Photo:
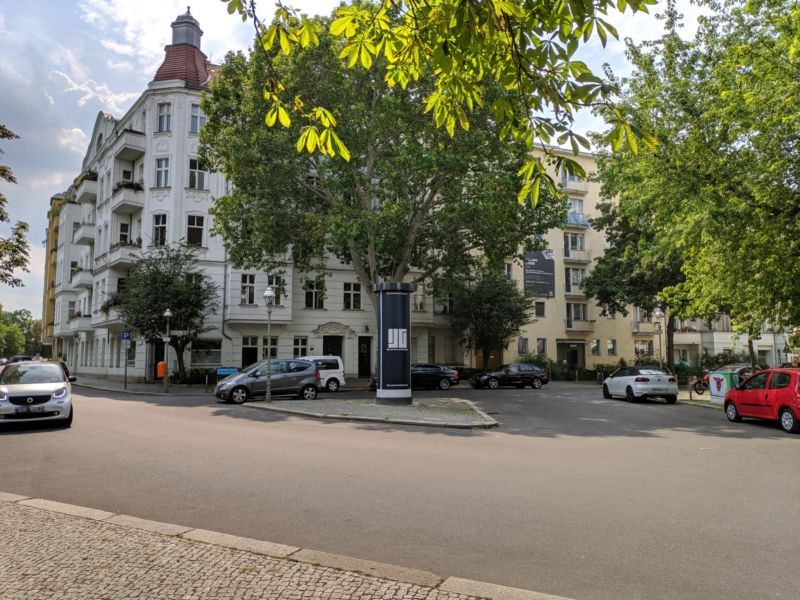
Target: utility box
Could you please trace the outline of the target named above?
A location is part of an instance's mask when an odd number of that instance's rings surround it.
[[[376,400],[377,404],[407,405],[412,403],[410,362],[410,295],[413,287],[407,283],[389,282],[376,285],[374,289],[377,295],[378,345],[378,362]]]

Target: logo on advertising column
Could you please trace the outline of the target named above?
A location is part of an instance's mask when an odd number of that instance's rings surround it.
[[[401,328],[389,328],[387,331],[387,350],[408,350],[407,329]]]

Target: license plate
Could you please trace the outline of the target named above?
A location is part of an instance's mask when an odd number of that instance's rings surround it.
[[[18,414],[39,413],[44,412],[44,406],[17,406],[15,412]]]

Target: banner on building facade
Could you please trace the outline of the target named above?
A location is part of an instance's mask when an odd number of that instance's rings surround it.
[[[524,255],[524,286],[526,295],[535,296],[541,296],[551,298],[555,296],[555,259],[553,250],[549,249],[538,252],[526,252]]]

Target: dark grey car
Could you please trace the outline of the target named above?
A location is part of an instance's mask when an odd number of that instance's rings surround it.
[[[320,374],[315,362],[301,359],[271,359],[271,396],[295,396],[302,399],[311,400],[316,399],[320,386]],[[250,399],[265,397],[268,377],[268,361],[262,361],[249,366],[241,372],[230,376],[219,382],[215,389],[215,395],[225,400],[240,404]]]

